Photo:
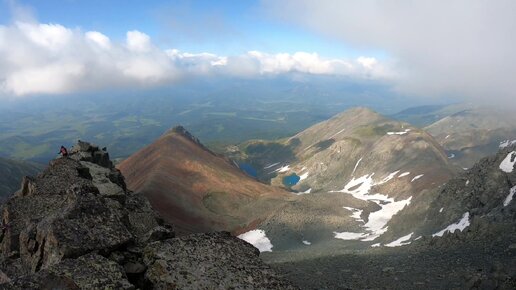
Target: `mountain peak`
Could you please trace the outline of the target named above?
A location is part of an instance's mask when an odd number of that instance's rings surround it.
[[[204,150],[208,152],[213,155],[217,155],[212,151],[202,144],[200,140],[188,131],[187,129],[180,125],[178,125],[170,129],[163,135],[164,137],[178,135],[183,137],[192,142],[196,145],[200,147]]]

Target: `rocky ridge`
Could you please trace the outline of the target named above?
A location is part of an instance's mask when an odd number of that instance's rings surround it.
[[[210,289],[295,289],[291,285],[276,274],[260,260],[258,250],[247,243],[224,232],[199,234],[175,238],[174,230],[155,213],[147,199],[142,195],[127,190],[123,176],[113,165],[106,150],[85,142],[80,142],[71,149],[69,158],[61,158],[51,161],[47,169],[35,178],[27,177],[23,179],[21,188],[1,206],[2,227],[0,234],[0,289]]]

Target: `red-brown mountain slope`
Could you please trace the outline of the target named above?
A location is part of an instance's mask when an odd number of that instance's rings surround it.
[[[167,221],[177,226],[179,230],[187,232],[199,232],[217,230],[227,230],[232,231],[247,227],[251,224],[263,219],[270,213],[279,207],[292,197],[288,192],[259,182],[244,173],[229,160],[210,151],[182,127],[176,127],[166,133],[153,143],[137,152],[121,163],[118,167],[125,177],[129,189],[145,194],[149,199],[152,205]]]

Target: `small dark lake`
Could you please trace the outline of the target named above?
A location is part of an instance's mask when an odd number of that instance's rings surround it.
[[[282,181],[285,186],[290,187],[295,185],[300,181],[300,177],[296,174],[295,173],[288,176],[285,176]]]
[[[256,178],[258,174],[256,169],[250,164],[246,163],[241,163],[240,165],[239,163],[239,168],[247,174],[251,176]]]

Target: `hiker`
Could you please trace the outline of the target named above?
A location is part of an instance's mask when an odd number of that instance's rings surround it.
[[[66,148],[67,147],[61,146],[59,154],[61,154],[63,158],[64,157],[68,157],[68,152]]]

